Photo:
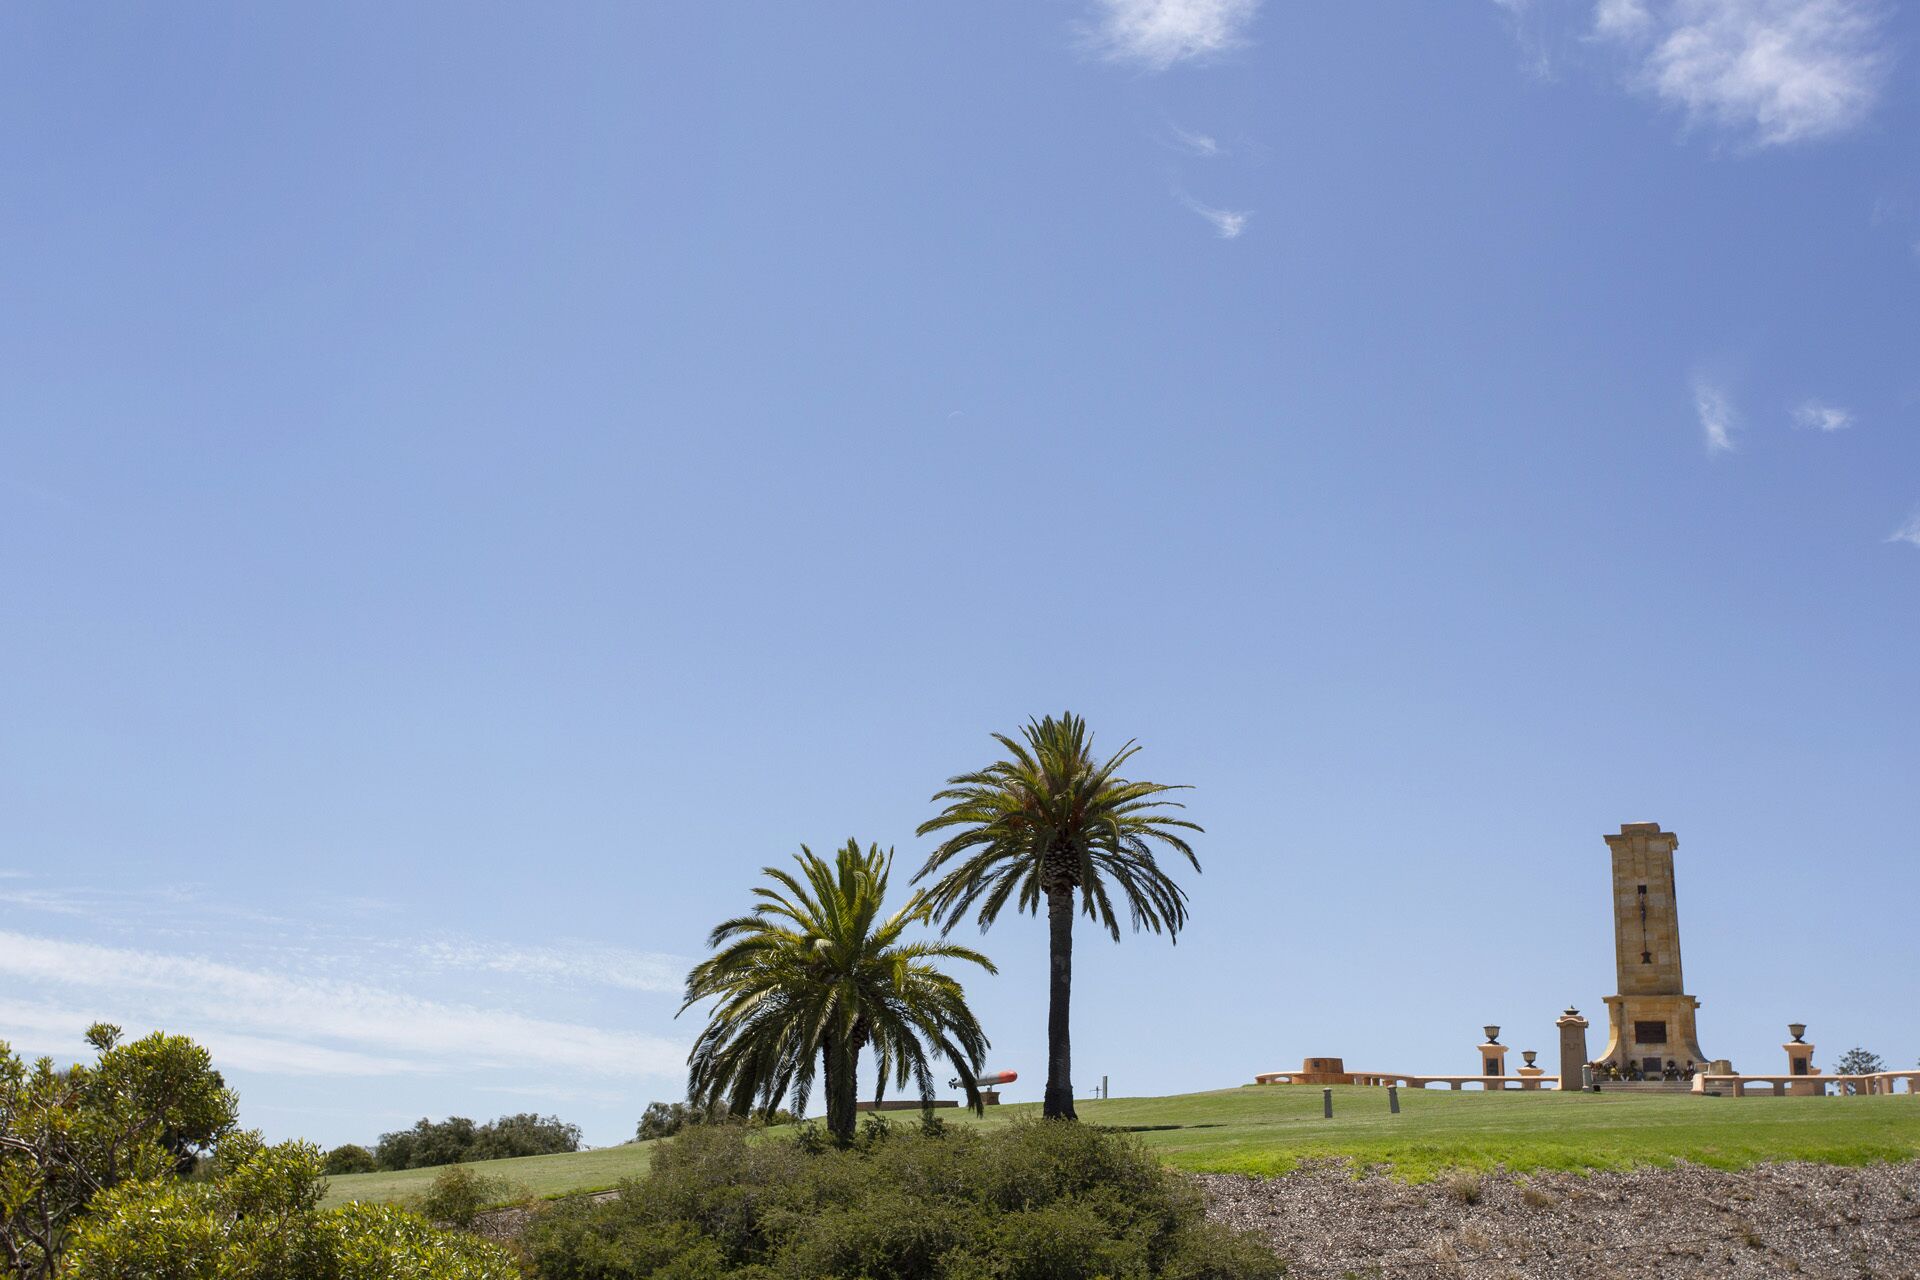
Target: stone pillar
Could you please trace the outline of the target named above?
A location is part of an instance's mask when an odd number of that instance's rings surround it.
[[[1782,1045],[1788,1058],[1787,1074],[1796,1077],[1816,1077],[1820,1071],[1814,1064],[1814,1044],[1804,1041],[1805,1024],[1788,1024],[1792,1039]],[[1796,1096],[1814,1096],[1824,1092],[1824,1083],[1811,1079],[1804,1080],[1794,1079],[1786,1092]]]
[[[1480,1074],[1486,1076],[1505,1076],[1505,1058],[1508,1051],[1508,1047],[1498,1043],[1498,1036],[1500,1029],[1497,1025],[1488,1025],[1482,1028],[1486,1036],[1486,1041],[1478,1046],[1480,1061]],[[1505,1087],[1489,1084],[1488,1089]]]
[[[1589,1061],[1586,1034],[1589,1022],[1571,1005],[1556,1022],[1560,1035],[1559,1069],[1561,1091],[1575,1091],[1583,1088],[1583,1069]]]

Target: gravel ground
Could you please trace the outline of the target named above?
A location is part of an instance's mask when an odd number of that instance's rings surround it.
[[[469,1229],[472,1233],[500,1243],[507,1243],[518,1239],[541,1206],[528,1204],[520,1204],[483,1212]],[[596,1202],[606,1201],[617,1197],[618,1191],[587,1193],[586,1198]]]
[[[1322,1165],[1274,1179],[1199,1174],[1213,1220],[1263,1233],[1303,1280],[1347,1276],[1402,1280],[1449,1276],[1468,1280],[1626,1280],[1688,1278],[1810,1277],[1819,1280],[1913,1280],[1920,1275],[1920,1163],[1847,1168],[1785,1162],[1731,1173],[1693,1166],[1588,1175],[1548,1174],[1524,1178],[1459,1176],[1413,1187],[1378,1175],[1356,1180],[1344,1165]]]

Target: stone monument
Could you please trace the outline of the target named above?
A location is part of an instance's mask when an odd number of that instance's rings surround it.
[[[1626,1073],[1634,1068],[1657,1079],[1669,1062],[1682,1070],[1708,1061],[1698,1044],[1695,1015],[1700,1001],[1684,992],[1672,861],[1678,839],[1655,823],[1628,823],[1615,835],[1604,836],[1611,852],[1618,993],[1606,998],[1609,1016],[1609,1043],[1600,1058]]]
[[[1588,1063],[1586,1031],[1590,1023],[1571,1005],[1556,1022],[1560,1035],[1559,1055],[1560,1089],[1564,1092],[1576,1091],[1585,1087],[1584,1071]]]

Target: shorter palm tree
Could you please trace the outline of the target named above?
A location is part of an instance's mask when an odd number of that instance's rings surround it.
[[[825,1092],[828,1132],[842,1144],[854,1134],[859,1052],[870,1047],[876,1058],[875,1101],[881,1101],[888,1087],[914,1084],[924,1105],[930,1105],[935,1086],[931,1063],[936,1055],[951,1062],[972,1107],[982,1107],[977,1082],[988,1044],[958,982],[935,966],[939,960],[961,960],[997,972],[984,954],[940,939],[902,941],[907,929],[930,922],[930,906],[919,892],[892,915],[883,915],[893,854],[849,840],[830,863],[801,846],[798,875],[770,866],[762,872],[772,883],[753,890],[759,902],[751,913],[722,922],[708,938],[715,953],[689,972],[681,1013],[703,999],[717,1001],[689,1056],[689,1097],[705,1106],[724,1105],[732,1114],[770,1116],[784,1100],[801,1113],[818,1071]]]

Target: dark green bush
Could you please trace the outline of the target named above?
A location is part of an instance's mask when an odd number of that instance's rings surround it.
[[[373,1154],[363,1147],[356,1144],[348,1143],[334,1148],[326,1153],[322,1163],[322,1173],[332,1176],[373,1172],[378,1168]]]
[[[619,1198],[599,1203],[579,1199],[551,1208],[534,1221],[523,1238],[537,1276],[545,1280],[807,1280],[819,1277],[886,1277],[901,1280],[1266,1280],[1285,1271],[1273,1253],[1255,1239],[1206,1222],[1198,1189],[1160,1166],[1134,1139],[1081,1125],[1031,1121],[992,1132],[869,1127],[853,1149],[813,1151],[791,1139],[751,1141],[738,1126],[691,1127],[656,1153],[650,1178],[624,1183]]]
[[[554,1118],[523,1112],[478,1125],[469,1118],[455,1116],[438,1123],[424,1117],[410,1128],[381,1135],[373,1156],[379,1169],[396,1171],[476,1161],[578,1151],[582,1135],[578,1127]]]
[[[715,1123],[746,1123],[751,1126],[792,1124],[795,1120],[794,1114],[784,1109],[777,1109],[764,1118],[757,1113],[749,1119],[741,1119],[731,1116],[723,1106],[715,1105],[710,1107],[688,1102],[665,1102],[653,1101],[648,1104],[637,1126],[634,1141],[649,1141],[673,1136],[688,1126]]]
[[[423,1217],[435,1222],[463,1228],[471,1227],[482,1211],[514,1199],[514,1188],[507,1180],[483,1175],[466,1165],[444,1167],[434,1178],[427,1192],[419,1198],[416,1208]]]
[[[651,1101],[647,1106],[636,1128],[635,1141],[656,1140],[674,1136],[686,1127],[721,1120],[727,1117],[724,1108],[709,1108],[686,1102],[667,1102]]]

